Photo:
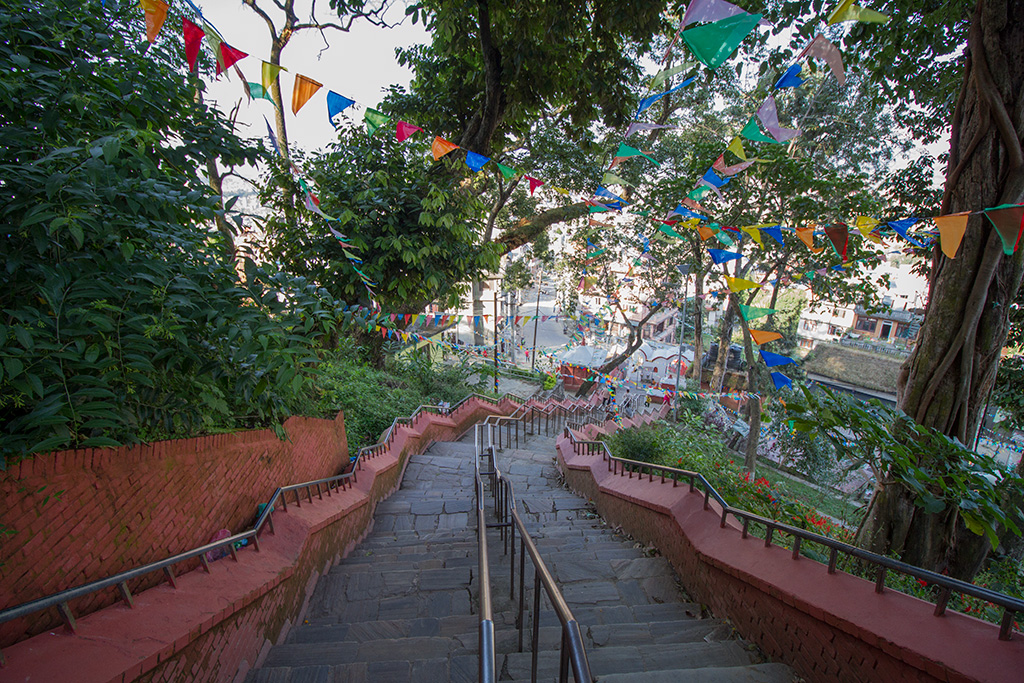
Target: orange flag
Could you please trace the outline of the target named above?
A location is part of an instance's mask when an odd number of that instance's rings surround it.
[[[146,24],[147,38],[150,43],[154,42],[165,21],[169,7],[167,3],[162,0],[140,0],[140,4],[144,11]]]
[[[302,107],[322,86],[322,84],[301,74],[296,74],[293,89],[292,110],[295,115]]]
[[[802,228],[795,228],[796,234],[813,253],[818,254],[824,250],[824,247],[814,248],[814,227],[804,227]]]
[[[459,146],[451,142],[436,136],[432,143],[431,148],[435,161],[455,150],[460,148]]]
[[[933,219],[940,233],[940,247],[947,258],[951,259],[955,257],[964,235],[969,217],[970,211],[942,216],[938,216]]]
[[[774,340],[782,338],[781,334],[777,332],[751,329],[749,331],[753,340],[759,345],[767,343]]]
[[[715,231],[714,230],[706,226],[701,225],[696,228],[702,240],[706,240],[715,235]]]

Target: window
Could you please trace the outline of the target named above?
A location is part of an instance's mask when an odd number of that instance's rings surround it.
[[[859,331],[869,332],[873,333],[875,330],[877,321],[873,318],[862,317],[858,317],[856,323],[855,328]]]
[[[835,325],[828,325],[828,334],[834,336],[841,336],[843,333],[843,329]]]
[[[802,328],[807,331],[812,331],[810,332],[816,331],[817,327],[817,322],[812,320],[806,319],[802,321]]]

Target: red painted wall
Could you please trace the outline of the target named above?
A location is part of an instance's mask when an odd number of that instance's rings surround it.
[[[1020,681],[1024,655],[1024,638],[999,642],[997,626],[952,611],[939,618],[932,616],[933,605],[894,591],[875,594],[873,583],[842,572],[829,576],[825,566],[804,557],[794,560],[790,551],[774,546],[766,548],[763,540],[752,536],[744,539],[732,517],[724,529],[720,526],[721,510],[712,500],[710,510],[703,509],[703,492],[690,493],[687,486],[612,473],[602,455],[575,454],[568,437],[559,438],[557,460],[569,487],[592,500],[603,518],[656,548],[672,562],[688,592],[719,615],[730,619],[742,636],[757,643],[771,657],[784,661],[809,681]],[[600,428],[589,424],[584,438],[591,439]]]
[[[50,453],[29,458],[0,476],[1,524],[13,533],[0,542],[0,605],[12,606],[205,544],[219,528],[239,532],[254,522],[258,504],[267,501],[278,486],[316,479],[338,473],[349,457],[342,413],[333,420],[293,417],[284,422],[289,441],[280,441],[272,430],[259,430],[112,449],[90,449]],[[59,617],[51,610],[0,625],[0,647],[59,625]],[[75,602],[75,614],[87,613],[120,600],[114,589]],[[133,592],[158,584],[159,575],[129,585]]]

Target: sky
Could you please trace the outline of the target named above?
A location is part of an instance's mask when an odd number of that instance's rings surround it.
[[[306,30],[296,33],[282,53],[281,64],[289,70],[280,74],[290,144],[311,152],[334,139],[334,130],[327,119],[326,94],[331,90],[356,101],[358,107],[346,110],[360,120],[364,107],[375,107],[382,98],[384,90],[391,84],[408,85],[412,77],[411,71],[398,65],[394,49],[427,42],[428,35],[421,24],[413,25],[409,19],[393,29],[380,28],[358,19],[347,33],[335,30],[324,31],[329,47],[317,30]],[[236,63],[248,81],[259,83],[261,79],[261,60],[269,59],[270,45],[269,29],[263,19],[239,0],[207,0],[194,2],[229,44],[250,55]],[[273,106],[267,99],[242,103],[239,115],[239,134],[243,137],[261,137],[266,135],[264,116],[273,123]],[[208,96],[222,111],[229,112],[243,96],[243,89],[232,69],[229,80],[223,76],[209,83]],[[291,111],[292,84],[296,72],[324,84],[295,116]],[[283,14],[271,0],[259,0],[258,4],[275,19],[278,26],[283,25]],[[399,1],[386,17],[390,24],[403,19],[404,3]],[[325,0],[318,6],[318,17],[322,22],[336,19]],[[297,0],[296,5],[300,19],[308,18],[310,0]]]

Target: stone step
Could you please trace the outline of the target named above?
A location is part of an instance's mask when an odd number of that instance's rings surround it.
[[[662,645],[622,646],[594,647],[586,650],[592,673],[600,678],[613,674],[634,674],[653,671],[726,667],[745,667],[753,663],[749,653],[735,641],[673,644],[670,648]],[[533,654],[529,652],[505,654],[502,663],[502,678],[508,680],[530,680]],[[560,656],[557,649],[540,652],[538,656],[538,679],[549,680],[557,676]]]
[[[676,683],[680,681],[687,681],[695,683],[793,683],[800,680],[787,665],[775,663],[764,663],[738,667],[705,667],[693,669],[681,669],[612,674],[597,676],[598,683]]]

